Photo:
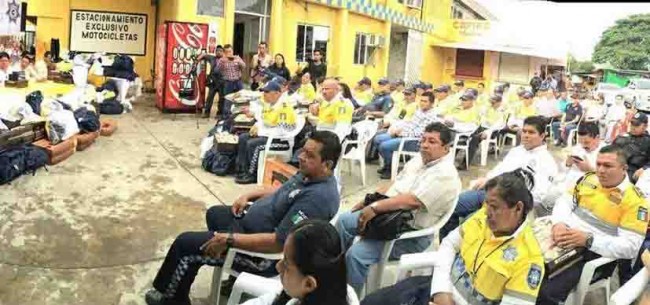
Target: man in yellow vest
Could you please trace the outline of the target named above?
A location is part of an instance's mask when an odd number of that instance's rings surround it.
[[[258,157],[261,151],[264,150],[267,143],[268,136],[285,134],[295,128],[296,119],[296,115],[292,107],[285,103],[279,102],[282,92],[282,85],[275,81],[270,81],[260,90],[264,92],[264,99],[261,113],[256,113],[257,122],[248,133],[241,134],[239,137],[237,161],[238,172],[235,182],[239,184],[251,184],[257,182],[257,177]],[[285,150],[289,148],[289,141],[281,140],[277,140],[272,143],[273,149]]]
[[[391,97],[395,105],[397,105],[404,102],[404,96],[405,84],[403,80],[400,79],[395,81],[391,84]]]
[[[449,85],[442,85],[434,89],[434,94],[436,102],[434,106],[434,112],[439,116],[443,116],[447,114],[450,110],[458,106],[458,100],[453,99],[453,97],[449,95],[451,89]]]
[[[374,96],[374,93],[372,87],[372,81],[367,77],[363,77],[357,84],[357,85],[353,92],[353,96],[359,105],[363,106],[371,102]]]
[[[601,149],[597,157],[596,172],[588,173],[580,179],[576,186],[557,201],[553,209],[552,219],[553,223],[551,238],[554,244],[562,248],[581,248],[585,250],[581,260],[565,269],[555,272],[549,271],[541,286],[537,304],[559,304],[565,301],[571,290],[575,288],[586,262],[601,257],[616,259],[631,259],[635,257],[640,248],[646,233],[648,221],[648,202],[640,190],[630,183],[626,170],[627,153],[619,146],[606,146]],[[610,276],[616,266],[615,262],[601,267],[600,277]],[[550,273],[555,273],[550,277]]]

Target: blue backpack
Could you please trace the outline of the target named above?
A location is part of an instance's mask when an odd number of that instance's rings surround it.
[[[236,160],[237,152],[223,152],[217,150],[217,145],[214,145],[206,154],[202,162],[202,168],[207,171],[217,175],[218,176],[225,176],[233,172]]]

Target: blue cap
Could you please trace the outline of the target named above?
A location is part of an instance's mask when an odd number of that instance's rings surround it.
[[[405,85],[405,82],[401,79],[400,79],[393,81],[393,83],[392,84],[396,86],[403,85],[401,86]]]
[[[444,92],[446,93],[450,91],[450,87],[447,85],[442,85],[438,87],[433,91],[438,92]]]
[[[260,91],[267,92],[275,91],[279,92],[282,91],[282,85],[279,83],[274,81],[270,81],[269,83],[268,81],[264,87],[260,89]]]
[[[378,84],[382,86],[387,85],[390,83],[389,79],[387,78],[381,78],[380,80],[379,78]]]
[[[372,85],[372,83],[370,79],[371,78],[365,77],[363,77],[358,83],[359,85],[364,84],[370,86]]]
[[[527,90],[526,91],[525,90],[521,96],[523,99],[532,99],[534,97],[533,93]]]
[[[416,89],[413,87],[408,87],[410,88],[405,88],[403,91],[404,94],[412,94],[416,92]]]
[[[427,90],[432,89],[433,89],[433,85],[430,83],[425,83],[427,82],[423,83],[423,89]]]
[[[638,112],[633,116],[632,121],[638,122],[642,124],[647,124],[648,122],[648,118],[646,114],[639,112]]]
[[[280,76],[276,76],[271,79],[272,82],[275,82],[281,85],[285,85],[287,82],[288,81],[284,78]]]
[[[466,91],[460,98],[460,100],[474,100],[476,99],[476,95],[471,91]]]

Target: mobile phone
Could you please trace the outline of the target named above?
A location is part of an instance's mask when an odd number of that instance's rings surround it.
[[[580,161],[584,161],[584,159],[582,157],[578,156],[570,156],[574,159]]]

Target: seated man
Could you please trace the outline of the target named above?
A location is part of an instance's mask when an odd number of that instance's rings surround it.
[[[414,218],[413,226],[417,229],[427,228],[436,224],[449,210],[453,209],[454,201],[461,189],[461,181],[453,164],[453,160],[449,152],[454,136],[452,131],[441,123],[432,123],[427,126],[422,136],[419,155],[410,160],[391,186],[384,194],[390,198],[377,201],[365,207],[363,201],[353,207],[352,212],[342,214],[338,220],[337,227],[343,244],[348,250],[346,254],[346,261],[348,276],[348,283],[358,292],[362,290],[370,265],[378,263],[385,241],[362,238],[359,242],[353,244],[355,237],[366,229],[369,221],[379,214],[391,212],[398,210],[412,210]],[[431,241],[428,237],[396,241],[391,255],[392,259],[398,259],[402,254],[420,252],[426,249]]]
[[[473,135],[470,141],[468,154],[469,158],[469,163],[471,164],[479,145],[481,141],[488,139],[491,135],[493,139],[498,136],[497,132],[501,130],[505,127],[506,113],[506,109],[502,105],[502,96],[494,93],[490,98],[490,105],[481,110],[481,125]]]
[[[531,305],[535,304],[544,272],[544,262],[539,244],[534,235],[532,227],[526,217],[533,207],[533,200],[529,190],[531,177],[525,171],[520,170],[500,175],[489,180],[486,185],[487,193],[485,206],[443,240],[438,251],[427,255],[435,256],[434,275],[409,277],[393,286],[384,288],[368,296],[362,301],[361,305],[430,305],[451,305],[456,304],[452,295],[456,292],[466,304],[502,304]]]
[[[539,89],[539,93],[540,97],[534,101],[535,103],[537,114],[542,116],[546,118],[549,122],[552,120],[557,120],[561,118],[562,114],[559,110],[557,105],[558,101],[556,100],[554,91],[546,86],[541,86]]]
[[[449,113],[453,109],[459,105],[458,99],[454,99],[453,97],[449,95],[450,87],[447,85],[443,85],[434,89],[435,98],[436,102],[435,109],[436,115],[443,116]]]
[[[395,102],[393,107],[388,114],[384,117],[383,122],[383,127],[388,128],[391,124],[391,122],[406,120],[406,121],[410,120],[418,109],[418,103],[416,103],[416,97],[414,88],[407,88],[402,91],[403,97],[401,102]]]
[[[22,56],[20,61],[15,65],[14,66],[13,71],[20,71],[24,72],[25,78],[27,80],[32,80],[32,79],[36,80],[37,76],[37,74],[35,66],[35,59],[31,56],[26,54]],[[40,82],[43,79],[39,79]]]
[[[532,92],[528,91],[524,91],[521,95],[521,99],[519,102],[511,103],[509,106],[509,111],[510,115],[504,131],[506,133],[517,134],[517,142],[519,145],[520,139],[520,132],[523,125],[524,120],[529,117],[537,115],[537,110],[534,103],[533,98]]]
[[[447,126],[451,127],[456,131],[460,133],[475,133],[480,125],[480,115],[478,108],[475,104],[476,96],[474,93],[474,89],[466,89],[465,94],[460,97],[460,106],[453,109],[444,117],[445,123]],[[463,157],[463,160],[455,166],[459,170],[467,170],[467,167]]]
[[[582,122],[578,128],[578,141],[579,145],[575,145],[561,168],[564,173],[559,175],[553,182],[551,188],[536,211],[536,216],[540,217],[550,214],[557,199],[569,189],[574,186],[581,177],[588,172],[593,172],[596,168],[596,158],[601,148],[606,145],[600,140],[598,126],[593,122]]]
[[[484,177],[473,182],[472,190],[466,191],[461,194],[457,205],[454,212],[448,222],[441,230],[441,238],[443,238],[459,225],[461,218],[465,218],[480,209],[485,199],[486,193],[484,189],[486,181],[501,174],[521,168],[526,168],[534,173],[534,178],[535,186],[532,191],[534,201],[536,205],[541,203],[558,171],[558,167],[553,157],[548,150],[544,141],[545,135],[545,119],[539,116],[533,116],[526,119],[523,124],[522,133],[522,144],[510,150],[503,160]]]
[[[408,121],[402,121],[391,126],[386,134],[375,137],[374,143],[378,147],[379,153],[383,160],[383,167],[378,170],[381,175],[381,179],[390,179],[391,169],[392,155],[399,147],[402,138],[420,138],[426,126],[438,119],[434,114],[432,106],[434,102],[433,95],[428,92],[419,97],[419,108],[414,115],[412,120]],[[404,146],[404,150],[411,151],[417,151],[417,141],[407,141]]]
[[[359,104],[359,105],[363,106],[371,102],[374,95],[372,87],[372,81],[368,77],[364,77],[358,82],[356,87],[353,93],[354,98]]]
[[[281,252],[288,233],[293,225],[304,219],[320,219],[328,221],[335,216],[339,208],[340,198],[333,172],[340,155],[341,147],[337,137],[331,132],[313,132],[299,157],[300,171],[276,190],[268,188],[251,192],[238,198],[231,207],[219,204],[209,209],[206,214],[207,232],[186,232],[178,236],[172,245],[153,283],[154,289],[149,290],[146,295],[147,305],[162,304],[190,304],[189,297],[190,287],[200,267],[205,264],[212,265],[223,265],[223,254],[231,247],[257,252],[274,253]]]
[[[565,146],[567,142],[570,131],[576,128],[578,123],[583,115],[583,109],[580,103],[580,96],[578,92],[574,91],[571,95],[571,104],[567,105],[566,111],[563,115],[561,120],[552,123],[552,127],[556,146]]]
[[[332,78],[328,78],[323,83],[321,87],[322,93],[322,97],[317,104],[313,104],[310,108],[311,115],[316,116],[310,122],[315,125],[317,130],[328,130],[336,133],[342,142],[347,133],[352,121],[352,116],[354,109],[351,101],[343,97],[340,93],[340,89],[339,82]]]
[[[404,99],[404,95],[403,93],[405,89],[405,84],[403,80],[399,79],[397,80],[392,82],[391,85],[391,98],[395,104],[402,103]]]
[[[617,137],[612,144],[622,146],[628,154],[627,165],[628,177],[634,184],[646,169],[650,168],[650,136],[647,131],[648,125],[648,118],[646,114],[638,112],[632,118],[630,122],[630,129],[628,133]]]
[[[252,127],[248,133],[239,134],[237,162],[237,168],[238,172],[235,182],[239,184],[252,184],[257,182],[258,155],[264,150],[269,136],[281,136],[290,132],[296,127],[296,115],[293,108],[286,103],[280,102],[280,98],[282,94],[283,88],[281,84],[274,81],[270,81],[260,90],[264,92],[264,99],[262,108],[257,111],[253,110],[257,119],[256,124]],[[271,147],[275,150],[287,150],[290,146],[289,142],[285,140],[274,140]],[[311,82],[307,84],[311,87]]]
[[[645,236],[648,220],[648,202],[630,182],[625,171],[626,163],[626,153],[622,148],[611,145],[602,148],[598,154],[596,172],[587,173],[576,186],[559,199],[553,209],[552,219],[553,223],[551,238],[556,245],[563,248],[587,248],[581,260],[571,265],[566,269],[556,272],[550,279],[548,271],[541,285],[537,304],[563,304],[571,290],[575,288],[580,278],[585,263],[601,256],[614,259],[631,259],[635,257]],[[616,265],[612,263],[601,268],[600,277],[610,276]]]
[[[623,95],[617,95],[613,104],[606,106],[604,118],[600,122],[601,138],[605,140],[605,142],[610,143],[615,139],[612,134],[616,125],[621,123],[625,119],[626,113],[626,109],[624,105]]]
[[[361,115],[370,116],[376,118],[383,118],[393,107],[393,101],[390,94],[390,83],[388,79],[383,78],[378,81],[379,88],[378,86],[377,91],[371,102],[355,110],[355,115]]]

